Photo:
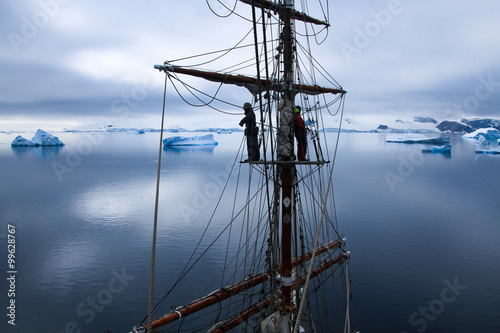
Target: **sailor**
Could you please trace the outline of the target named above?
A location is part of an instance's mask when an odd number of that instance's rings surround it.
[[[297,159],[300,161],[309,161],[306,157],[307,147],[307,129],[304,121],[300,114],[301,110],[301,106],[296,106],[294,109],[294,120],[293,118],[294,126],[294,130],[295,136],[297,140]]]
[[[245,117],[240,121],[239,125],[241,126],[246,125],[245,131],[245,135],[247,139],[247,143],[248,159],[244,162],[253,161],[260,161],[260,155],[258,143],[257,138],[258,132],[258,128],[256,125],[256,118],[252,108],[251,104],[247,102],[243,107],[245,113]]]

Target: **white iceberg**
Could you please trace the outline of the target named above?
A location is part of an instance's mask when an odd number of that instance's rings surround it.
[[[65,144],[59,140],[59,138],[52,135],[40,129],[38,129],[31,141],[33,143],[37,146],[61,146]]]
[[[217,134],[232,134],[232,130],[228,129],[219,129],[217,132]]]
[[[491,141],[482,136],[479,136],[479,138],[475,143],[475,150],[476,154],[500,154],[500,145],[499,147],[500,140],[498,141]]]
[[[484,137],[485,139],[490,141],[499,139],[500,137],[500,131],[494,128],[482,128],[470,133],[466,134],[461,137],[466,138],[479,139],[480,137]]]
[[[18,135],[13,141],[11,144],[12,147],[21,147],[36,146],[36,144],[31,141],[24,138],[22,136]]]
[[[448,144],[447,145],[437,146],[422,147],[422,152],[425,153],[435,153],[450,154],[451,152],[452,146]]]
[[[416,133],[406,133],[404,134],[390,135],[386,136],[385,142],[408,143],[421,143],[438,144],[440,145],[449,143],[449,137],[441,137],[439,136],[429,137],[425,135]]]
[[[213,134],[207,134],[209,135],[199,136],[188,137],[178,136],[170,137],[163,140],[163,146],[198,146],[213,145],[213,146],[218,144],[214,139]]]

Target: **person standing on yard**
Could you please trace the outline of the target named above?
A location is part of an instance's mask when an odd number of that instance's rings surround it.
[[[239,125],[241,126],[245,125],[246,127],[244,133],[247,139],[247,146],[248,158],[246,161],[260,161],[260,155],[257,137],[258,133],[258,128],[256,125],[256,118],[252,108],[251,104],[247,102],[243,107],[245,113],[245,117],[240,121]]]
[[[295,136],[297,140],[297,157],[298,161],[307,161],[306,155],[307,151],[307,129],[304,121],[300,114],[301,110],[301,106],[296,106],[294,109],[294,128]]]

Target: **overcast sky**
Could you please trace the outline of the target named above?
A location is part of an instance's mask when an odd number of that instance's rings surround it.
[[[0,130],[42,128],[60,128],[105,121],[136,127],[160,127],[164,75],[153,69],[154,64],[191,55],[232,47],[250,30],[252,24],[232,15],[227,18],[216,17],[203,0],[98,1],[94,0],[1,1],[0,86]],[[321,1],[329,11],[328,17],[331,24],[326,41],[314,48],[316,57],[329,71],[348,93],[346,97],[346,116],[356,119],[367,117],[390,117],[411,119],[415,116],[430,116],[439,120],[472,117],[499,117],[500,95],[500,40],[498,24],[500,20],[500,1],[430,0],[351,1]],[[174,90],[168,89],[166,126],[200,127],[213,126],[236,126],[241,116],[221,114],[208,108],[189,108],[178,98]],[[252,98],[246,89],[238,88],[220,92],[235,104],[241,105]],[[228,14],[215,0],[209,0],[213,10],[220,14]],[[322,12],[314,9],[318,0],[309,0],[313,15],[322,18]],[[248,14],[248,6],[239,2],[235,12]],[[210,92],[216,92],[219,86],[206,83],[202,86]],[[225,111],[240,113],[240,109],[226,107]],[[224,0],[232,8],[235,0]],[[296,7],[302,11],[301,2],[297,0]],[[325,31],[318,39],[326,37]]]

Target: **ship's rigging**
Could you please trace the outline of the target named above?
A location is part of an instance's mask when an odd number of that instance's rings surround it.
[[[331,182],[333,170],[325,133],[320,131],[323,121],[322,110],[342,116],[345,91],[338,84],[311,55],[311,46],[297,43],[295,20],[326,28],[330,26],[327,20],[319,20],[295,9],[292,0],[286,0],[275,3],[264,0],[239,0],[252,8],[252,30],[232,48],[202,55],[213,55],[218,59],[239,48],[250,47],[241,45],[244,39],[252,33],[254,41],[254,60],[241,62],[222,71],[201,70],[199,66],[173,65],[178,61],[169,61],[154,67],[166,73],[165,90],[168,79],[180,95],[180,84],[198,100],[198,106],[207,106],[225,113],[232,113],[213,106],[216,102],[240,108],[241,106],[218,97],[219,91],[224,84],[246,87],[252,94],[255,106],[260,115],[261,147],[264,152],[262,161],[239,164],[241,149],[231,168],[231,174],[237,174],[234,204],[229,222],[205,250],[201,251],[201,240],[173,286],[154,308],[156,314],[170,295],[198,262],[218,240],[227,239],[227,249],[223,269],[210,285],[220,284],[218,289],[183,306],[176,307],[154,321],[151,314],[133,331],[140,332],[153,331],[226,332],[236,327],[243,332],[330,332],[345,323],[344,332],[351,332],[349,309],[349,282],[345,275],[349,254],[345,249],[345,238],[339,235]],[[302,105],[312,129],[311,140],[314,146],[309,148],[310,161],[301,162],[295,161],[293,139],[293,119],[292,108],[297,104]],[[183,81],[181,75],[198,77],[221,84],[213,95],[206,94]],[[248,168],[248,188],[245,194],[239,188],[242,168]],[[255,67],[256,76],[232,74],[235,70],[245,68],[250,64]],[[315,83],[318,73],[331,87],[321,87]],[[333,312],[328,309],[333,299],[343,304]],[[243,197],[244,207],[238,210],[235,202],[238,197]],[[232,240],[239,226],[239,242]],[[214,213],[209,220],[205,232],[212,223]],[[227,192],[228,178],[221,197]],[[306,27],[303,36],[310,37]],[[271,33],[277,27],[280,34]],[[236,13],[234,5],[230,14]],[[298,50],[306,57],[300,58]],[[340,287],[340,294],[333,292]]]

